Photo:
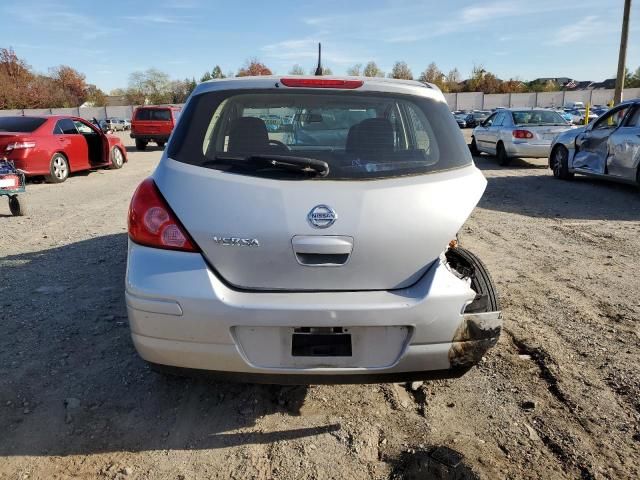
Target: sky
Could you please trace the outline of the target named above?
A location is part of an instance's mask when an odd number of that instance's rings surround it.
[[[615,76],[624,0],[327,0],[312,2],[285,0],[255,1],[157,0],[146,2],[131,0],[111,0],[104,2],[81,0],[1,0],[0,7],[3,25],[0,31],[0,47],[11,47],[37,71],[43,73],[60,64],[70,65],[85,74],[88,81],[108,92],[113,88],[126,87],[130,72],[154,67],[166,72],[174,79],[198,78],[218,64],[225,73],[235,71],[251,58],[258,58],[278,74],[286,74],[295,63],[310,71],[315,66],[317,42],[322,42],[324,65],[331,68],[334,74],[344,74],[349,66],[374,60],[383,71],[389,72],[394,62],[400,60],[407,62],[416,77],[433,61],[445,72],[456,67],[465,79],[476,64],[504,79],[513,78],[528,80],[540,77],[561,77],[598,81]],[[632,5],[627,64],[633,71],[640,66],[640,0]]]

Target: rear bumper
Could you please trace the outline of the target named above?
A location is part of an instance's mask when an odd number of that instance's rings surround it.
[[[468,283],[459,279],[440,261],[436,262],[419,282],[411,287],[397,291],[271,293],[238,291],[229,288],[212,272],[199,254],[168,251],[140,246],[130,242],[126,281],[126,300],[133,342],[140,356],[154,364],[197,370],[213,371],[229,379],[275,383],[350,383],[420,379],[458,377],[479,361],[483,354],[497,342],[502,322],[500,312],[464,316],[463,309],[475,296]],[[291,334],[296,327],[344,327],[353,331],[353,357],[291,357]],[[389,329],[389,336],[378,337],[380,329]]]
[[[166,143],[171,135],[169,134],[140,134],[131,132],[129,137],[137,140],[148,141],[155,141],[153,142],[161,141]]]
[[[532,144],[527,142],[510,142],[505,145],[505,148],[509,156],[520,157],[543,158],[548,158],[551,147],[551,142],[545,143]]]

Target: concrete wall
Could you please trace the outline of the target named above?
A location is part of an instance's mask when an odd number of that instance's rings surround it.
[[[593,105],[607,105],[613,98],[615,90],[582,90],[577,91],[542,92],[538,93],[487,94],[472,92],[450,93],[445,94],[445,98],[451,110],[493,109],[497,107],[533,107],[560,108],[568,103],[579,101]],[[624,90],[624,100],[640,98],[640,88],[630,88]]]

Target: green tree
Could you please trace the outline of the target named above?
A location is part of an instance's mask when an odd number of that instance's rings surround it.
[[[216,65],[213,69],[211,73],[212,80],[213,79],[223,79],[227,77],[223,74],[221,69],[219,65]]]
[[[295,64],[289,71],[289,75],[303,75],[305,74],[303,68],[299,64]]]
[[[364,77],[384,77],[384,73],[377,65],[374,61],[369,61],[364,68],[363,73]]]
[[[392,68],[392,70],[388,77],[398,79],[404,79],[411,80],[413,79],[413,75],[411,71],[406,62],[402,61],[397,61]]]
[[[85,102],[92,102],[93,106],[100,107],[106,105],[106,96],[103,91],[94,85],[92,84],[87,85]]]
[[[200,80],[200,82],[203,82],[211,80],[213,78],[210,72],[206,71],[202,76]]]

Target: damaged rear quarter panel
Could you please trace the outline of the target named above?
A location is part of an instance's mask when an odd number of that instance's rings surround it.
[[[450,347],[448,355],[451,368],[455,368],[470,367],[478,363],[486,352],[497,343],[502,327],[502,313],[499,311],[495,312],[490,312],[470,314],[464,314],[462,321],[456,330],[452,339],[452,346]]]

